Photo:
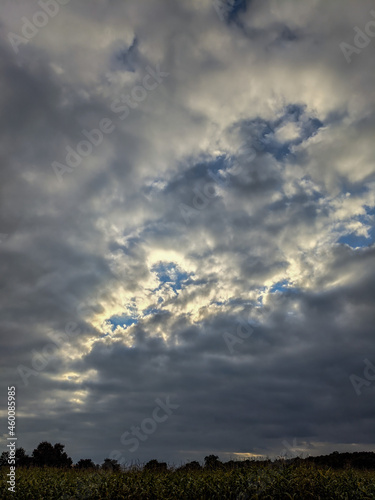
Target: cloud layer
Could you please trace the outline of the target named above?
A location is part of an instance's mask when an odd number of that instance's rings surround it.
[[[279,454],[296,438],[299,452],[318,454],[335,450],[373,450],[374,387],[366,385],[358,397],[349,378],[353,373],[362,376],[366,358],[375,363],[373,336],[375,286],[374,206],[375,202],[375,94],[372,38],[347,61],[340,44],[354,44],[355,26],[362,30],[371,19],[372,2],[314,1],[296,6],[293,0],[238,2],[220,11],[209,1],[68,2],[28,39],[25,18],[34,22],[42,4],[7,0],[1,22],[1,170],[0,261],[3,283],[0,293],[3,385],[17,385],[19,444],[30,451],[42,440],[64,443],[73,459],[91,457],[98,463],[116,450],[124,461],[162,459],[177,463],[214,453],[223,458]],[[134,426],[147,429],[158,399],[168,399],[176,407],[133,451],[119,439]]]

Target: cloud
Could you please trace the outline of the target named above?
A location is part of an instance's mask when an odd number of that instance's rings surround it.
[[[61,441],[75,460],[89,456],[99,463],[115,449],[127,460],[165,459],[177,463],[211,454],[279,454],[294,438],[313,454],[345,449],[370,449],[373,445],[372,386],[358,398],[348,376],[362,371],[363,359],[371,356],[374,290],[374,87],[370,46],[348,65],[338,44],[353,37],[353,26],[367,23],[372,3],[313,2],[297,6],[292,1],[244,2],[221,20],[211,2],[146,1],[141,4],[117,2],[69,3],[15,55],[6,33],[20,33],[23,15],[30,18],[35,11],[29,2],[5,3],[0,44],[3,79],[1,97],[1,180],[0,257],[3,286],[0,292],[4,384],[17,385],[18,429],[21,445],[30,451],[42,440]],[[97,128],[102,119],[110,119],[116,128],[59,183],[51,165],[56,161],[64,163],[68,147],[75,149],[84,138],[82,131]],[[156,398],[168,398],[180,407],[133,453],[120,442],[121,435],[153,414]],[[32,364],[51,342],[51,332],[63,338],[42,370]],[[150,71],[167,73],[143,99],[134,98]],[[17,369],[20,365],[35,370],[25,386]],[[129,107],[124,120],[113,109],[113,101]],[[236,339],[232,353],[225,340],[225,333]],[[246,325],[254,329],[249,337],[238,335]],[[75,335],[64,335],[74,323]]]

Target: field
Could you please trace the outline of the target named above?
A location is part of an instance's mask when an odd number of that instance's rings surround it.
[[[208,470],[194,471],[172,470],[158,472],[135,470],[114,473],[101,470],[65,470],[50,468],[18,468],[16,476],[16,493],[7,492],[7,468],[2,468],[0,479],[0,496],[2,500],[9,499],[25,500],[122,499],[136,500],[169,499],[189,500],[218,499],[248,500],[253,499],[292,499],[297,500],[318,499],[375,499],[375,471],[364,471],[349,469],[337,470],[307,464],[262,467],[255,463],[251,467],[241,470]]]

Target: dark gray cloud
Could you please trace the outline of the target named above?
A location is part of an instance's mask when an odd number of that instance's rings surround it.
[[[223,459],[256,454],[280,455],[287,440],[301,452],[317,454],[339,450],[373,450],[373,381],[357,394],[349,377],[353,374],[363,377],[366,358],[375,364],[373,345],[374,299],[374,90],[372,38],[348,63],[339,44],[354,43],[355,25],[363,29],[371,19],[371,2],[315,2],[297,6],[291,1],[241,1],[220,14],[211,1],[148,1],[142,2],[83,2],[60,6],[59,13],[14,51],[8,33],[22,34],[23,16],[31,20],[40,7],[37,2],[5,2],[0,40],[1,67],[0,226],[2,397],[4,414],[6,386],[17,385],[19,444],[30,451],[41,441],[63,442],[74,459],[90,457],[99,462],[114,452],[123,461],[162,459],[177,463],[215,453]],[[144,432],[134,452],[133,426]],[[56,162],[66,167],[60,179],[51,166]]]

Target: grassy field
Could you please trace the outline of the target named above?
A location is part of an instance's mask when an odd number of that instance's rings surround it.
[[[259,466],[255,464],[245,470],[210,470],[194,471],[170,470],[162,472],[154,472],[137,470],[115,473],[99,470],[85,471],[44,468],[17,469],[16,480],[16,493],[7,492],[6,475],[9,471],[6,467],[2,469],[0,479],[0,496],[2,500],[9,499],[29,500],[118,499],[146,500],[157,499],[189,499],[193,500],[208,499],[231,499],[235,500],[266,499],[293,499],[297,500],[318,499],[375,499],[375,471],[337,470],[303,464],[297,466],[269,467]]]

